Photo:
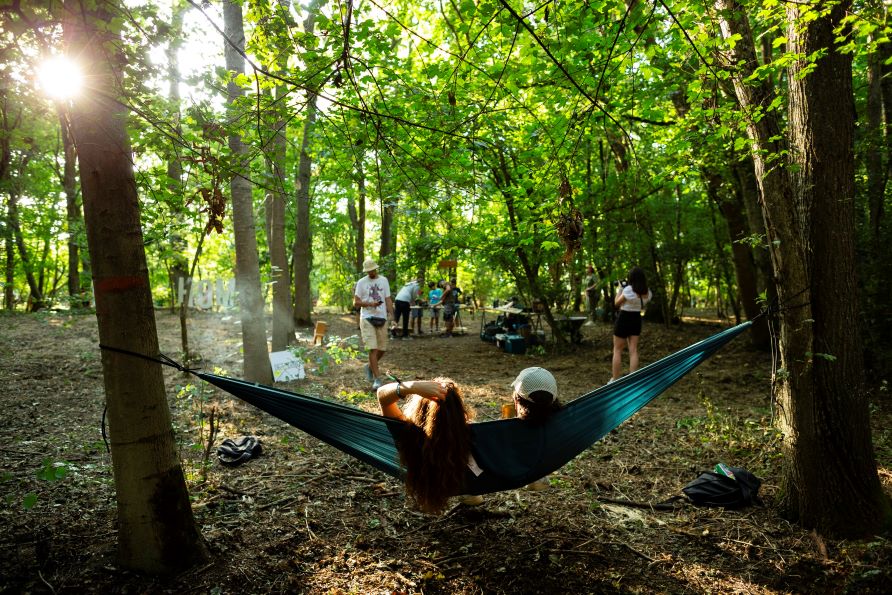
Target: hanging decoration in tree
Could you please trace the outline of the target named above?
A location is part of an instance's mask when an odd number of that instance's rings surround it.
[[[584,231],[582,215],[572,202],[572,188],[566,175],[561,173],[561,180],[558,190],[558,202],[559,212],[555,226],[558,234],[565,247],[565,252],[563,258],[564,262],[569,262],[575,252],[581,248]]]

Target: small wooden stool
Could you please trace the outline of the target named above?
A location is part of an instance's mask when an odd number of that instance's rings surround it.
[[[315,326],[313,341],[313,345],[322,344],[325,335],[327,331],[327,322],[321,321],[316,321]]]

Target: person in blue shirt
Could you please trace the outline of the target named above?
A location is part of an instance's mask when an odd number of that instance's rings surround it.
[[[432,281],[427,284],[429,289],[428,296],[428,302],[430,309],[430,332],[433,333],[434,331],[439,332],[439,312],[443,291],[435,282]]]

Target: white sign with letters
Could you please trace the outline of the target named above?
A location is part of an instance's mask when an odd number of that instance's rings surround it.
[[[188,306],[193,308],[210,309],[215,305],[229,309],[235,305],[235,279],[217,279],[213,282],[207,279],[201,279],[192,281]],[[177,306],[183,303],[186,291],[186,278],[180,277],[178,281]]]
[[[275,352],[270,352],[269,357],[273,372],[273,378],[275,382],[283,382],[305,378],[305,373],[304,366],[301,360],[289,351],[279,351]]]

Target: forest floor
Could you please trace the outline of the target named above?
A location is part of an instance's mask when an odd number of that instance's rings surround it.
[[[471,507],[455,502],[440,517],[421,514],[407,504],[401,483],[237,400],[165,368],[169,400],[196,518],[211,555],[209,562],[173,577],[155,578],[124,570],[116,563],[116,508],[110,460],[101,433],[104,399],[95,315],[52,313],[0,316],[0,408],[0,480],[6,504],[0,513],[0,593],[429,593],[888,593],[892,578],[892,542],[889,534],[859,541],[832,540],[792,525],[779,515],[779,440],[770,423],[770,355],[750,350],[746,336],[737,338],[647,407],[552,476],[546,491],[517,490],[487,495],[483,506]],[[583,327],[584,342],[562,353],[539,349],[524,355],[510,355],[479,339],[480,314],[466,317],[467,335],[449,338],[425,336],[393,343],[381,366],[404,379],[449,376],[462,386],[479,420],[499,418],[500,404],[509,402],[511,381],[521,368],[538,364],[553,370],[565,402],[606,382],[610,369],[611,327],[603,323]],[[319,314],[329,325],[327,348],[311,347],[310,334],[303,333],[300,349],[307,362],[308,378],[285,385],[296,392],[334,398],[374,412],[377,404],[364,377],[354,320],[344,314]],[[670,511],[647,506],[680,495],[682,486],[719,462],[748,469],[762,479],[762,505],[736,511],[696,507],[680,498]],[[197,313],[190,318],[190,339],[205,369],[241,375],[239,318],[233,314]],[[720,323],[689,319],[674,328],[646,324],[641,340],[644,365],[718,331]],[[213,456],[204,464],[208,412],[214,408],[220,431],[214,443],[251,434],[263,441],[263,455],[238,467],[223,467]],[[892,495],[892,398],[878,390],[871,406],[873,436],[883,488]],[[180,351],[179,319],[160,309],[156,314],[162,351],[174,358]]]

